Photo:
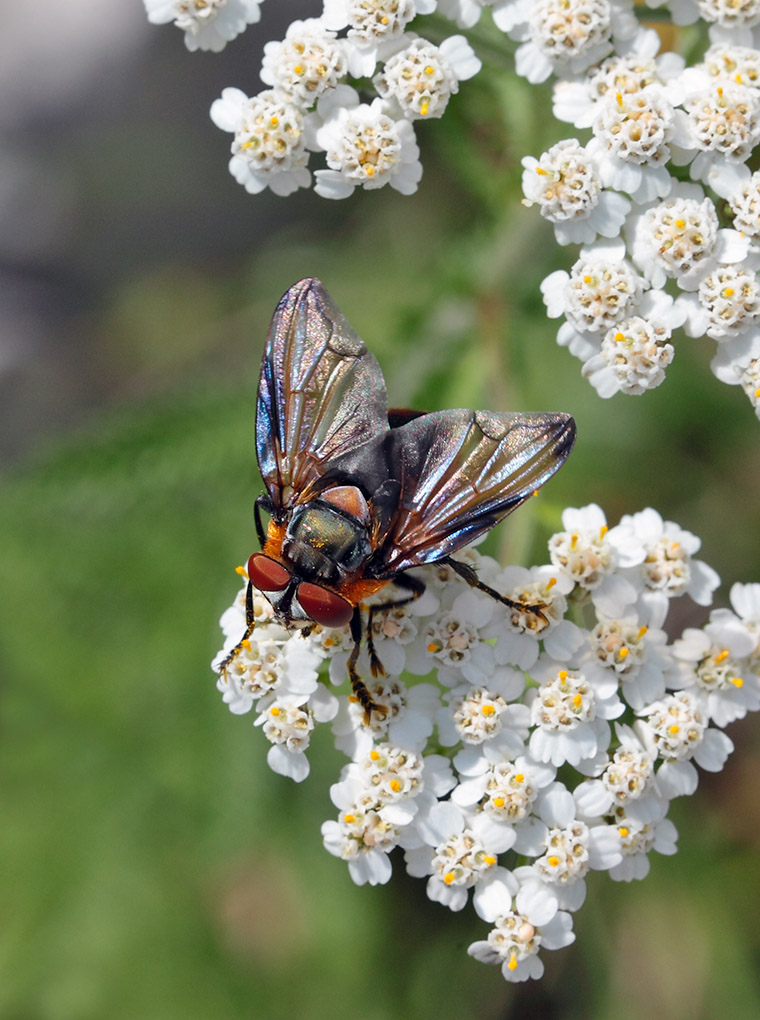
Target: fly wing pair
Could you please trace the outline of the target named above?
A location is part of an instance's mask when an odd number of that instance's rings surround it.
[[[317,280],[305,279],[290,288],[279,303],[267,337],[257,401],[256,439],[259,468],[274,506],[274,518],[284,519],[295,505],[307,501],[332,484],[351,484],[360,488],[368,499],[387,504],[382,523],[375,530],[375,546],[371,560],[372,574],[380,578],[445,557],[484,533],[533,494],[565,462],[575,439],[575,423],[569,415],[447,410],[418,416],[393,429],[389,423],[385,382],[378,363]]]

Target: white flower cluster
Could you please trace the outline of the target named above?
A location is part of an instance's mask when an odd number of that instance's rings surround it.
[[[460,82],[475,75],[482,65],[462,35],[451,35],[438,46],[406,30],[411,20],[434,9],[437,0],[325,0],[321,17],[291,23],[284,39],[266,44],[260,78],[271,88],[250,98],[238,89],[227,88],[211,108],[212,121],[233,135],[231,173],[252,194],[269,187],[275,194],[286,195],[313,182],[307,166],[311,152],[322,152],[327,166],[314,172],[314,190],[324,197],[336,199],[350,196],[355,188],[376,189],[387,184],[405,195],[416,191],[422,172],[413,121],[440,118]],[[371,79],[376,98],[364,103],[348,80]]]
[[[518,604],[513,609],[468,586],[448,565],[416,569],[427,588],[418,600],[372,613],[372,640],[387,675],[367,682],[373,701],[387,712],[373,712],[368,723],[355,697],[337,698],[327,685],[346,685],[346,665],[353,643],[347,628],[288,633],[275,621],[266,598],[254,593],[255,629],[216,684],[233,713],[252,711],[272,746],[267,759],[271,768],[300,782],[307,776],[309,736],[317,723],[331,721],[335,746],[350,759],[330,793],[338,815],[321,827],[326,850],[345,861],[356,884],[388,882],[392,871],[391,854],[399,847],[410,875],[426,878],[428,897],[457,912],[471,899],[475,910],[491,927],[485,939],[468,947],[475,959],[498,964],[509,982],[542,976],[542,953],[573,942],[572,915],[584,901],[589,870],[607,871],[613,880],[643,879],[649,871],[649,851],[673,855],[678,834],[667,816],[671,799],[696,791],[699,768],[720,771],[733,747],[722,728],[760,706],[760,584],[735,584],[730,593],[732,609],[713,609],[707,624],[670,642],[662,628],[672,599],[687,595],[701,606],[709,606],[720,578],[697,557],[700,539],[648,508],[608,527],[603,511],[594,504],[562,514],[563,529],[549,541],[549,563],[529,569],[502,566],[471,548],[459,554],[492,587]],[[227,643],[215,661],[216,669],[244,630],[244,589],[221,620]],[[358,661],[361,676],[372,677],[365,651]],[[541,604],[541,614],[521,609],[519,604]],[[388,587],[375,599],[389,601]]]
[[[550,317],[564,317],[556,339],[584,363],[582,371],[600,395],[640,394],[661,384],[675,353],[672,333],[681,326],[690,337],[708,336],[718,344],[711,368],[721,381],[742,386],[760,418],[760,288],[756,273],[760,251],[760,172],[751,173],[747,164],[760,140],[760,0],[647,0],[648,7],[668,7],[675,24],[708,23],[710,44],[701,61],[689,68],[676,53],[659,54],[659,36],[639,23],[631,0],[324,0],[321,16],[291,23],[283,40],[266,43],[260,76],[267,88],[251,96],[238,88],[226,88],[210,108],[213,122],[232,135],[230,173],[252,194],[268,188],[281,197],[312,185],[322,197],[337,199],[388,185],[405,195],[415,193],[422,175],[414,122],[441,117],[460,82],[476,75],[482,64],[463,34],[451,35],[437,45],[409,29],[418,16],[437,12],[464,29],[474,26],[487,6],[497,27],[517,42],[516,71],[535,84],[554,76],[555,117],[592,133],[585,145],[575,138],[563,139],[540,156],[523,159],[525,204],[534,204],[553,225],[558,243],[583,245],[572,270],[552,273],[541,285]],[[261,16],[258,0],[144,0],[150,21],[181,26],[188,48],[218,50]],[[313,171],[308,167],[313,153],[322,153],[326,166]],[[373,90],[364,102],[354,85]]]
[[[718,344],[711,368],[719,380],[743,386],[760,418],[760,284],[757,277],[760,249],[760,174],[752,174],[746,164],[760,141],[760,48],[760,27],[760,4],[674,1],[669,4],[676,22],[686,24],[701,16],[711,23],[710,44],[700,63],[689,67],[674,53],[658,55],[659,39],[654,31],[640,29],[612,54],[579,74],[555,67],[554,116],[592,133],[585,145],[575,138],[564,139],[539,157],[524,158],[523,189],[527,206],[535,204],[553,226],[558,243],[582,245],[572,270],[553,272],[543,281],[542,290],[549,317],[564,318],[556,339],[583,362],[583,373],[603,398],[619,393],[640,394],[661,384],[674,355],[673,332],[681,326],[689,337],[708,336]]]
[[[451,35],[437,45],[407,30],[417,15],[434,12],[438,0],[324,0],[321,17],[292,22],[283,40],[267,42],[259,77],[268,88],[250,97],[238,88],[226,88],[210,108],[214,124],[233,135],[230,173],[252,194],[268,188],[280,197],[311,186],[310,153],[321,152],[327,167],[314,172],[314,190],[324,197],[336,199],[350,196],[356,188],[375,189],[389,185],[405,195],[415,192],[422,175],[413,121],[440,118],[461,83],[477,73],[482,65],[463,35]],[[150,21],[157,23],[172,21],[184,30],[187,48],[218,50],[261,16],[256,0],[144,0]],[[376,98],[364,103],[351,82],[365,84],[369,78]]]

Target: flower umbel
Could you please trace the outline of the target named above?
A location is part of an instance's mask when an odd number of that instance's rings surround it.
[[[457,912],[471,900],[477,914],[493,926],[486,939],[469,947],[474,958],[499,965],[509,982],[542,976],[542,954],[572,941],[572,914],[582,906],[593,871],[605,871],[622,882],[646,877],[650,853],[674,854],[677,832],[667,817],[670,799],[695,792],[700,769],[721,770],[733,745],[721,727],[760,706],[760,585],[744,585],[731,590],[735,611],[715,609],[708,624],[669,643],[662,626],[672,601],[685,595],[709,605],[718,575],[694,557],[700,540],[648,508],[610,527],[600,507],[593,505],[564,511],[564,529],[549,541],[552,565],[506,569],[472,549],[463,555],[480,573],[518,597],[541,599],[547,611],[543,625],[524,629],[520,613],[467,586],[452,569],[434,564],[415,572],[429,590],[411,603],[373,615],[373,640],[394,670],[409,672],[367,680],[379,711],[368,719],[349,697],[336,698],[317,669],[329,665],[332,682],[341,682],[352,641],[347,628],[288,633],[262,608],[263,598],[251,593],[260,621],[217,682],[231,710],[241,715],[256,704],[258,724],[271,744],[269,767],[299,782],[308,776],[307,752],[318,724],[331,721],[336,747],[351,759],[330,791],[339,815],[321,827],[326,850],[345,861],[355,883],[384,884],[393,876],[392,850],[402,848],[409,874],[426,879],[428,897]],[[223,618],[228,651],[246,624],[240,597]],[[516,868],[516,854],[529,863]]]

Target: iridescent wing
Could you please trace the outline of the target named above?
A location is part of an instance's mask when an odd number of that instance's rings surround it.
[[[271,324],[264,353],[258,393],[256,421],[256,447],[260,472],[277,510],[308,497],[329,462],[388,431],[386,387],[380,366],[316,279],[304,279],[290,288],[280,301]]]
[[[450,410],[425,415],[391,431],[391,475],[400,481],[399,509],[378,551],[381,562],[374,565],[390,575],[410,567],[436,561],[479,537],[533,494],[565,462],[575,440],[575,421],[566,414],[535,414]]]

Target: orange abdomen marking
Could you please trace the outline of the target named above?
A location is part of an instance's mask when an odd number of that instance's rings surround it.
[[[368,504],[362,493],[357,487],[349,485],[343,485],[324,490],[320,495],[320,499],[340,509],[367,524],[370,518]]]
[[[286,524],[277,524],[274,520],[270,519],[267,529],[267,537],[262,552],[273,559],[282,562],[282,546],[286,531]]]

